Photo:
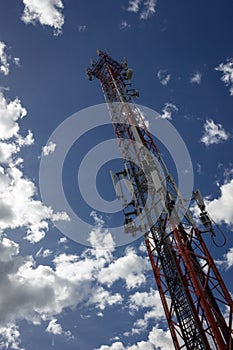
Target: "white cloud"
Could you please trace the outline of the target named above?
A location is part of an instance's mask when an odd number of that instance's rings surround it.
[[[215,122],[211,119],[207,119],[204,125],[204,130],[203,135],[200,141],[206,145],[207,146],[211,145],[212,144],[218,144],[222,142],[227,140],[229,136],[221,124],[215,124]]]
[[[26,229],[26,238],[33,243],[37,242],[44,237],[48,227],[48,220],[56,221],[69,219],[65,213],[53,213],[52,209],[45,206],[40,201],[36,199],[37,190],[33,182],[26,178],[20,168],[23,161],[19,156],[21,147],[30,145],[34,142],[33,135],[30,130],[24,138],[19,133],[19,120],[26,116],[27,112],[18,98],[12,101],[7,101],[2,92],[0,94],[0,161],[5,166],[0,168],[0,230],[13,229],[23,227]]]
[[[56,315],[61,314],[64,308],[74,308],[78,305],[83,303],[87,306],[94,306],[101,311],[96,314],[100,317],[104,315],[102,312],[106,307],[121,304],[124,298],[118,293],[113,293],[100,284],[98,279],[99,273],[105,266],[111,262],[113,258],[110,253],[107,257],[102,249],[97,255],[95,249],[86,248],[81,256],[62,254],[55,257],[53,261],[54,267],[42,265],[36,266],[33,256],[23,257],[19,255],[19,245],[5,237],[0,240],[0,260],[1,270],[0,301],[0,328],[1,334],[0,343],[4,349],[3,345],[8,349],[19,349],[20,339],[20,335],[15,324],[20,320],[24,320],[34,324],[38,325],[45,321],[49,321],[46,331],[53,334],[61,334],[67,336],[72,337],[70,331],[64,331],[61,326],[57,321]],[[92,238],[98,243],[100,226],[99,224],[95,240],[92,233]],[[12,332],[9,328],[8,324],[12,324]],[[14,348],[14,343],[18,346]],[[100,242],[104,241],[101,237]]]
[[[152,290],[152,289],[148,292],[137,292],[129,297],[129,305],[130,313],[135,313],[135,312],[140,310],[141,309],[146,309],[143,318],[138,319],[133,325],[132,332],[132,334],[138,334],[148,328],[148,323],[150,319],[153,319],[157,320],[161,318],[164,318],[164,309],[163,309],[160,297],[158,290]]]
[[[222,185],[218,184],[220,192],[218,197],[212,199],[210,195],[205,197],[204,201],[207,211],[212,219],[218,224],[224,223],[230,226],[233,225],[233,213],[232,209],[233,203],[233,185],[232,172],[231,174],[231,178],[229,178],[230,171],[228,170],[226,179]],[[200,211],[197,205],[194,205],[191,209],[194,214],[195,218],[198,218]]]
[[[125,346],[124,346],[122,342],[118,342],[118,341],[109,346],[107,345],[103,345],[99,348],[94,350],[153,350],[157,349],[164,350],[169,350],[174,349],[174,347],[172,339],[169,331],[165,331],[156,325],[150,332],[146,341],[140,341],[133,345]]]
[[[25,108],[21,106],[21,102],[17,97],[15,100],[8,102],[4,97],[2,92],[0,92],[0,139],[5,140],[17,135],[19,130],[18,120],[19,120],[26,116],[27,112]]]
[[[155,14],[156,10],[156,6],[157,0],[145,0],[144,3],[144,7],[142,11],[141,10],[140,18],[145,20],[151,17]]]
[[[78,31],[81,32],[85,32],[87,29],[87,25],[79,25],[78,27]]]
[[[15,65],[19,67],[20,65],[20,58],[19,57],[15,57],[14,56],[13,61],[15,64]]]
[[[48,144],[42,148],[42,153],[44,156],[48,156],[50,154],[54,153],[56,148],[56,144],[51,141]]]
[[[16,138],[17,143],[20,147],[25,146],[29,146],[33,144],[34,142],[34,140],[32,132],[29,130],[27,135],[25,136],[27,137],[22,137],[21,135],[17,135],[17,140]]]
[[[222,80],[224,84],[230,88],[230,90],[229,91],[231,96],[233,96],[233,58],[228,58],[230,59],[227,59],[226,63],[222,63],[217,67],[215,69],[216,71],[220,71],[222,74],[221,80]]]
[[[43,247],[41,247],[37,253],[36,252],[35,257],[39,257],[46,258],[52,255],[53,252],[51,250],[47,249],[43,249]]]
[[[118,304],[122,302],[122,297],[117,293],[114,294],[110,291],[106,290],[98,283],[98,274],[107,262],[104,256],[95,257],[95,252],[87,248],[81,256],[61,254],[54,258],[54,268],[44,265],[36,266],[33,257],[23,257],[19,255],[19,245],[6,238],[0,239],[0,249],[1,279],[2,283],[0,286],[0,325],[4,325],[8,323],[14,323],[22,319],[35,324],[39,324],[44,320],[53,320],[55,315],[61,313],[64,308],[73,308],[79,304],[85,302],[89,305],[94,305],[102,311],[107,306]],[[54,328],[56,323],[52,322]]]
[[[162,115],[161,113],[160,118],[165,119],[171,120],[172,119],[172,115],[173,113],[178,111],[178,110],[177,106],[171,103],[165,103],[165,105],[163,109],[162,110]]]
[[[5,51],[6,47],[6,44],[1,41],[0,42],[0,72],[4,74],[4,75],[8,75],[9,71],[9,66],[8,57]]]
[[[63,332],[61,325],[58,322],[57,324],[57,319],[52,319],[49,323],[47,329],[46,327],[46,331],[55,335],[57,334],[61,335]]]
[[[88,305],[93,305],[102,311],[108,306],[122,303],[122,296],[118,293],[113,293],[105,288],[98,279],[101,270],[110,264],[113,259],[112,254],[115,244],[111,235],[107,230],[103,229],[103,220],[92,213],[96,226],[90,235],[90,241],[96,249],[86,249],[81,256],[62,254],[56,256],[53,261],[53,267],[44,265],[38,265],[32,256],[25,257],[19,256],[19,245],[3,236],[0,239],[0,258],[1,272],[0,297],[0,326],[5,327],[9,324],[15,325],[19,320],[25,320],[34,324],[41,324],[44,320],[53,321],[48,328],[51,332],[60,332],[59,324],[54,321],[56,315],[60,314],[65,308],[72,308],[81,303]],[[24,138],[19,135],[18,119],[27,113],[18,99],[12,102],[7,101],[1,93],[0,106],[3,117],[0,121],[2,127],[0,136],[1,148],[1,160],[4,161],[4,166],[0,166],[0,231],[21,227],[26,229],[26,238],[32,242],[37,242],[43,237],[49,226],[50,221],[61,220],[67,220],[67,215],[63,213],[53,213],[52,209],[45,206],[36,198],[36,188],[33,182],[26,177],[20,167],[23,160],[18,156],[22,146],[31,144],[33,138],[31,132]],[[10,344],[9,348],[14,348],[13,337],[10,341],[10,334],[3,329],[1,334],[9,336],[1,339],[5,345]],[[47,249],[38,251],[38,256],[46,257],[51,256],[51,251]],[[12,328],[16,340],[17,328]]]
[[[146,278],[145,277],[145,271],[149,270],[150,266],[148,262],[144,259],[136,254],[136,252],[132,249],[127,249],[125,256],[122,257],[113,262],[107,267],[102,269],[99,274],[98,279],[101,283],[106,284],[110,286],[116,281],[120,279],[124,280],[126,284],[127,289],[135,288],[145,283]]]
[[[119,27],[121,28],[119,29],[123,31],[131,27],[131,25],[125,20],[124,20],[120,23]]]
[[[130,0],[129,3],[127,10],[131,12],[138,13],[139,13],[140,19],[146,20],[154,15],[156,11],[156,6],[157,0]]]
[[[226,254],[223,255],[222,259],[216,261],[216,264],[223,267],[223,268],[227,270],[228,269],[232,267],[233,265],[233,247],[229,249]]]
[[[136,13],[139,11],[139,6],[142,0],[130,0],[129,3],[128,7],[128,11]]]
[[[94,305],[101,310],[103,310],[107,307],[105,306],[111,306],[117,304],[121,304],[123,300],[122,296],[118,293],[116,293],[112,295],[111,292],[105,289],[101,286],[101,287],[96,288],[95,293],[94,292],[90,298],[89,297],[88,305]]]
[[[166,86],[170,80],[171,76],[166,69],[162,69],[158,71],[157,76],[163,86]]]
[[[67,242],[68,241],[66,237],[61,237],[58,242],[58,244],[62,244]]]
[[[205,202],[207,210],[213,218],[214,219],[216,223],[225,223],[229,225],[233,225],[233,212],[232,208],[233,204],[233,179],[228,182],[220,186],[220,195],[219,197],[212,200],[205,199]]]
[[[90,213],[93,219],[94,219],[95,225],[89,236],[89,241],[92,247],[92,254],[94,254],[96,258],[104,257],[109,262],[112,258],[112,252],[114,251],[115,247],[115,243],[111,234],[107,229],[103,229],[103,226],[104,222],[101,216],[97,216],[96,212],[94,211]]]
[[[33,182],[26,178],[24,176],[22,171],[15,167],[4,170],[2,169],[0,180],[0,206],[2,210],[0,216],[0,229],[4,230],[9,229],[14,229],[20,227],[26,227],[26,239],[33,243],[40,241],[44,236],[49,227],[48,220],[56,221],[59,220],[70,220],[65,213],[53,213],[52,209],[43,205],[41,201],[34,199],[37,192],[36,188]]]
[[[229,169],[226,173],[226,178],[224,184],[220,185],[219,190],[220,188],[220,195],[216,198],[210,200],[210,196],[205,197],[204,200],[206,207],[207,211],[216,224],[220,224],[224,223],[232,227],[233,223],[233,213],[232,209],[233,203],[233,179],[229,179],[230,173],[232,177],[232,173]],[[227,253],[223,255],[222,259],[217,260],[216,263],[226,269],[230,268],[233,264],[233,248],[230,248]],[[196,204],[192,209],[195,217],[198,218],[200,213],[200,210]],[[220,234],[218,229],[216,229],[216,234],[218,235]]]
[[[23,350],[25,349],[20,346],[21,341],[20,338],[20,333],[17,326],[13,324],[9,323],[5,326],[0,327],[0,347],[2,350],[6,349],[13,350]]]
[[[24,4],[24,11],[22,17],[23,22],[27,24],[29,23],[34,24],[38,22],[42,25],[46,25],[52,27],[54,30],[54,34],[57,35],[61,33],[64,22],[64,17],[62,13],[63,5],[62,0],[22,0]]]
[[[171,335],[169,330],[165,331],[157,326],[155,326],[150,333],[148,338],[151,343],[161,350],[170,350],[174,348],[174,345],[172,340]]]
[[[46,332],[50,333],[54,335],[63,335],[69,337],[69,338],[73,336],[72,335],[70,331],[64,331],[62,328],[61,324],[59,324],[56,318],[53,318],[49,323],[46,329]]]
[[[190,81],[192,83],[200,84],[201,82],[202,77],[202,73],[198,72],[196,72],[191,76]]]

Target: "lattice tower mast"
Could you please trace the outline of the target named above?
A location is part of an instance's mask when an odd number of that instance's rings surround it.
[[[175,349],[233,350],[232,314],[233,310],[233,302],[207,247],[203,239],[203,233],[209,232],[212,236],[214,232],[199,191],[193,193],[201,210],[201,220],[204,226],[202,230],[198,229],[190,211],[186,207],[185,203],[173,178],[166,166],[152,136],[146,127],[142,113],[133,101],[133,97],[138,95],[138,91],[132,88],[130,80],[133,72],[128,67],[125,58],[121,64],[113,59],[108,53],[97,50],[98,56],[97,62],[91,61],[91,67],[85,70],[90,80],[94,77],[100,81],[121,152],[124,164],[124,170],[111,176],[116,188],[118,180],[128,180],[127,185],[132,196],[132,201],[127,203],[125,196],[116,189],[117,196],[124,201],[123,205],[125,216],[125,231],[135,235],[137,230],[143,233],[148,254],[174,345]],[[137,227],[134,219],[139,223]],[[130,208],[134,210],[127,213]]]

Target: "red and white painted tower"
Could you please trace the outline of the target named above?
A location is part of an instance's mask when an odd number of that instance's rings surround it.
[[[133,97],[138,95],[138,91],[132,88],[131,80],[132,70],[128,68],[125,60],[121,63],[117,62],[106,53],[98,50],[98,61],[91,61],[91,67],[85,70],[90,80],[94,77],[100,81],[121,152],[124,164],[124,170],[115,174],[111,174],[118,198],[123,198],[123,208],[125,215],[125,232],[135,235],[138,230],[143,233],[148,253],[175,349],[233,350],[233,333],[232,324],[233,302],[213,259],[203,239],[203,233],[215,234],[199,190],[192,194],[201,210],[200,218],[203,225],[202,231],[198,228],[191,212],[187,209],[186,205],[172,176],[169,172],[156,145],[154,139],[146,127],[140,109],[133,103]],[[128,204],[117,182],[122,179],[126,181],[132,199]]]

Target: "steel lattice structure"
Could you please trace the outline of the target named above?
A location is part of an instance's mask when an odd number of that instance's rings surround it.
[[[118,180],[127,179],[132,197],[132,201],[127,204],[124,195],[117,190],[118,199],[123,198],[126,233],[135,234],[137,230],[143,232],[146,246],[168,324],[174,344],[175,349],[233,350],[233,335],[232,324],[233,302],[203,239],[203,232],[213,233],[213,229],[203,203],[197,193],[197,201],[201,210],[201,218],[205,230],[198,229],[192,216],[186,205],[172,176],[166,166],[152,136],[146,127],[141,111],[133,102],[133,96],[138,96],[138,91],[131,87],[132,70],[128,68],[125,60],[121,63],[116,61],[106,53],[98,50],[98,58],[97,62],[92,61],[92,66],[85,71],[91,81],[94,76],[100,81],[124,162],[124,170],[111,176],[116,188]]]

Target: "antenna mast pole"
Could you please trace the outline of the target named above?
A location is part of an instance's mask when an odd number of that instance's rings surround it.
[[[99,50],[97,63],[92,60],[92,66],[85,71],[91,81],[94,76],[100,81],[121,152],[124,164],[124,170],[115,175],[111,174],[115,187],[118,179],[126,179],[130,181],[133,200],[124,206],[125,220],[125,232],[135,235],[137,230],[143,233],[148,254],[174,345],[175,349],[202,350],[233,350],[233,335],[232,322],[233,304],[232,299],[223,281],[212,257],[202,237],[203,232],[213,233],[211,222],[203,206],[201,208],[201,217],[205,230],[201,232],[196,226],[192,215],[188,210],[172,176],[169,172],[161,156],[152,136],[145,126],[143,117],[139,109],[133,102],[133,97],[139,95],[137,90],[131,87],[132,70],[128,68],[126,61],[119,63],[106,53]],[[138,227],[135,223],[136,218],[139,223]],[[182,220],[178,220],[181,213]],[[144,208],[145,214],[141,214]]]

